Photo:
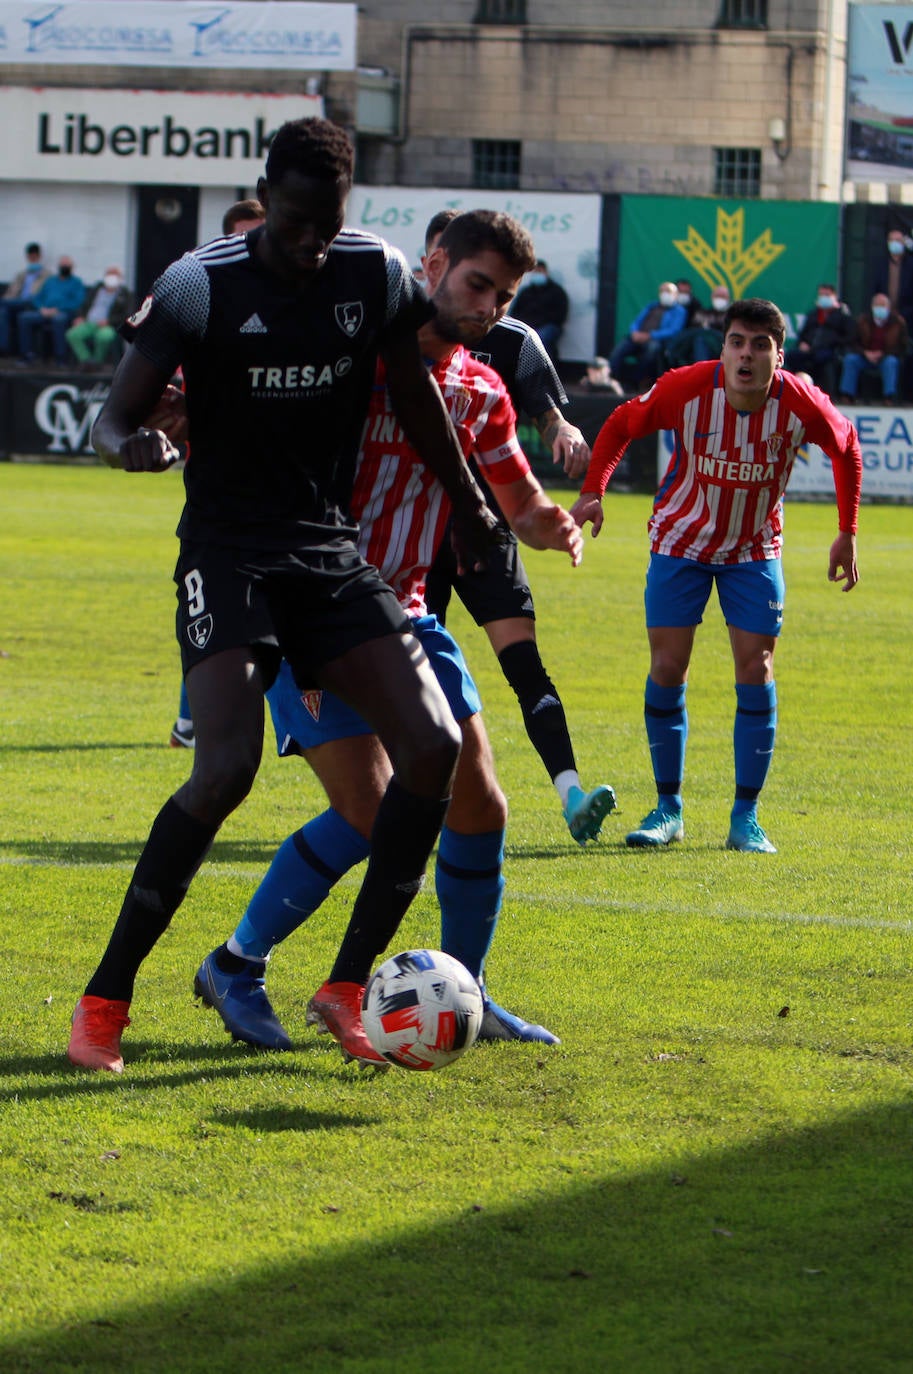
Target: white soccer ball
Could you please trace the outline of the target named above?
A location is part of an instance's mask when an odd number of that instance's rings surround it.
[[[437,950],[411,950],[389,958],[372,974],[363,997],[362,1018],[365,1031],[376,1051],[394,1065],[415,1070],[437,1069],[451,1063],[474,1044],[481,1026],[483,1011],[482,995],[475,979],[457,959]]]

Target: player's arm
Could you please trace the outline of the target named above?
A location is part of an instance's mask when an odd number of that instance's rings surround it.
[[[839,532],[829,551],[828,580],[843,583],[843,591],[850,591],[859,581],[856,551],[856,537],[862,482],[862,462],[860,445],[856,428],[823,396],[818,400],[816,408],[806,423],[806,437],[820,446],[831,462],[837,504]]]
[[[578,566],[582,560],[583,542],[582,533],[571,513],[551,501],[532,472],[527,472],[522,476],[506,483],[497,483],[491,478],[498,504],[509,524],[522,542],[535,549],[553,549],[568,554],[574,566]]]
[[[411,445],[442,484],[451,502],[453,513],[454,544],[460,571],[483,565],[497,524],[465,459],[438,385],[428,372],[421,355],[416,333],[402,330],[383,344],[382,353],[386,374],[386,383],[394,410]]]
[[[179,457],[178,450],[163,431],[145,426],[144,422],[154,411],[172,375],[171,369],[162,370],[129,345],[115,373],[108,396],[93,426],[91,440],[98,455],[112,467],[132,471],[164,471]]]
[[[557,407],[552,407],[533,417],[533,421],[544,443],[551,450],[553,463],[563,466],[566,476],[577,480],[585,473],[591,457],[589,446],[579,428],[570,423]]]

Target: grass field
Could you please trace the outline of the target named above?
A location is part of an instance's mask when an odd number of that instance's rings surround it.
[[[305,1026],[305,1002],[327,972],[361,874],[347,877],[326,907],[273,958],[272,998],[296,1045],[293,1054],[262,1056],[230,1042],[215,1014],[193,1004],[191,979],[202,956],[230,933],[278,841],[323,805],[305,766],[267,754],[252,796],[228,822],[170,929],[140,972],[122,1079],[76,1071],[64,1059],[70,1013],[103,946],[154,812],[186,775],[187,755],[165,747],[179,691],[171,580],[181,482],[95,468],[0,464],[2,619],[0,623],[0,889],[5,977],[0,992],[0,1368],[4,1373],[314,1371],[366,1374],[477,1368],[490,1374],[686,1374],[913,1370],[913,1161],[909,776],[913,510],[863,508],[859,587],[847,597],[824,578],[836,515],[828,504],[788,507],[786,631],[777,655],[781,731],[761,818],[780,851],[774,858],[726,853],[734,697],[727,637],[715,606],[700,633],[692,671],[685,843],[665,853],[627,851],[622,837],[654,803],[642,722],[646,498],[610,497],[606,529],[576,572],[554,555],[530,555],[544,656],[564,696],[585,782],[611,781],[620,804],[597,847],[576,848],[487,645],[458,613],[451,621],[481,684],[500,773],[511,803],[505,908],[488,972],[495,997],[560,1034],[560,1047],[482,1046],[440,1074],[360,1074]],[[407,915],[400,947],[439,943],[431,888]]]

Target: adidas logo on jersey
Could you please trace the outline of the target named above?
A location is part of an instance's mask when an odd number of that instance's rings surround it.
[[[262,334],[268,332],[267,328],[260,319],[259,314],[254,312],[240,328],[240,333],[249,334]]]

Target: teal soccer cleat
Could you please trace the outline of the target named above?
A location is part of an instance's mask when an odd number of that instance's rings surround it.
[[[580,788],[572,787],[568,795],[568,800],[563,813],[572,836],[582,847],[589,840],[595,839],[599,836],[602,822],[616,807],[616,797],[613,789],[607,785],[599,785],[586,795]]]
[[[667,810],[659,805],[645,817],[639,828],[626,836],[626,844],[631,847],[653,848],[666,846],[683,838],[684,834],[683,816],[681,810]]]
[[[769,840],[753,812],[748,812],[731,819],[730,829],[726,844],[726,849],[747,853],[762,853],[773,854],[777,852],[776,848]]]

